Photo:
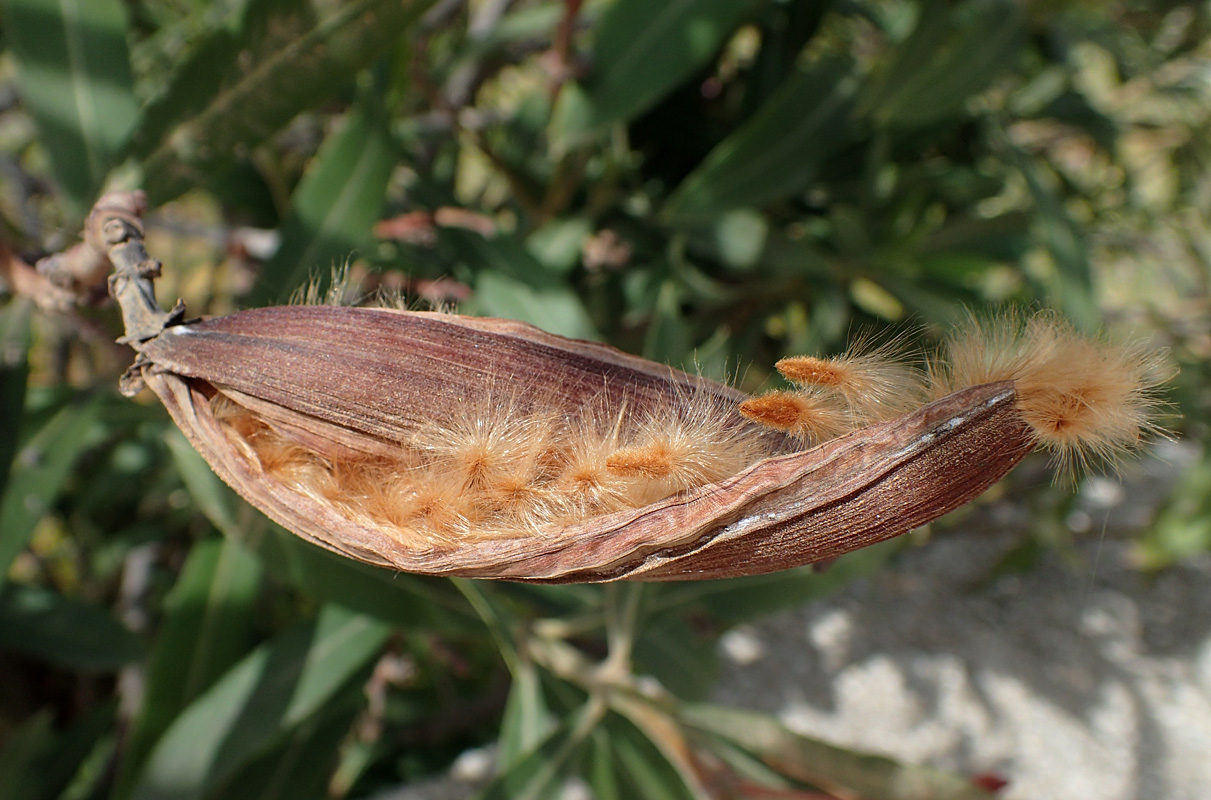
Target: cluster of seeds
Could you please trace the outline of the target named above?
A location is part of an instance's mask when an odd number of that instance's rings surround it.
[[[638,508],[681,491],[719,481],[772,454],[773,439],[741,420],[718,400],[703,394],[639,415],[590,409],[568,418],[546,413],[518,413],[514,405],[485,398],[419,430],[389,458],[329,458],[297,445],[250,411],[220,395],[211,403],[215,416],[244,458],[268,475],[336,508],[345,517],[392,531],[405,544],[448,542],[469,536],[499,538],[551,534],[574,522],[628,508]]]
[[[786,438],[768,435],[776,430],[807,447],[912,410],[933,399],[975,384],[1014,381],[1019,412],[1033,431],[1037,444],[1054,452],[1062,471],[1084,467],[1089,459],[1112,462],[1148,433],[1155,433],[1156,388],[1169,378],[1163,355],[1083,337],[1052,315],[1039,315],[1027,320],[1011,317],[971,322],[944,343],[939,355],[919,367],[907,362],[899,346],[859,346],[836,358],[799,356],[782,359],[775,367],[795,388],[773,392],[732,406],[704,393],[674,398],[665,406],[630,414],[628,409],[586,409],[566,417],[488,396],[467,402],[421,429],[390,458],[330,458],[305,449],[248,410],[219,394],[211,406],[234,446],[259,470],[330,506],[351,520],[389,531],[404,544],[421,547],[460,539],[555,535],[569,524],[625,509],[642,507],[675,493],[717,482],[777,452]]]

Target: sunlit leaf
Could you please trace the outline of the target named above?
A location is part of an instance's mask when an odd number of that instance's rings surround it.
[[[476,282],[478,310],[487,315],[529,322],[547,331],[572,338],[585,339],[599,339],[600,335],[594,328],[580,299],[570,288],[558,286],[546,286],[536,287],[491,271],[485,271]]]
[[[553,730],[534,747],[507,767],[476,796],[477,800],[541,800],[558,797],[564,780],[568,776],[583,742],[574,734],[579,720],[583,720],[590,710],[585,706],[579,713],[564,721],[560,726]]]
[[[538,671],[531,662],[524,662],[514,675],[503,717],[498,742],[498,760],[502,769],[509,769],[519,762],[522,756],[536,748],[550,733],[557,723],[546,704]]]
[[[1134,547],[1134,556],[1141,567],[1152,570],[1162,569],[1181,559],[1194,557],[1211,550],[1211,457],[1204,451],[1200,458],[1183,471],[1172,491],[1169,501],[1164,505],[1144,536]]]
[[[136,773],[150,749],[183,708],[209,687],[247,651],[253,620],[253,604],[260,589],[261,571],[256,560],[232,540],[211,539],[196,543],[165,605],[165,615],[152,652],[140,712],[135,720],[124,749],[123,774],[128,779]]]
[[[325,276],[372,243],[371,229],[382,207],[384,195],[396,157],[385,118],[366,101],[356,107],[345,119],[342,129],[325,141],[291,198],[291,212],[281,227],[281,248],[262,268],[258,285],[249,298],[252,304],[284,300],[310,276]]]
[[[432,5],[433,0],[402,3],[395,0],[314,0],[310,3],[290,4],[275,3],[265,10],[253,7],[251,11],[270,16],[246,23],[245,35],[253,37],[252,46],[231,54],[231,66],[215,92],[198,112],[178,117],[149,152],[136,153],[144,166],[145,186],[154,202],[162,202],[194,187],[206,185],[209,179],[251,147],[261,142],[301,112],[351,82],[358,70],[375,59]]]
[[[1041,168],[1023,152],[1013,149],[1012,162],[1018,167],[1025,178],[1035,205],[1034,221],[1037,234],[1050,255],[1055,268],[1054,279],[1047,288],[1051,303],[1058,308],[1082,330],[1097,331],[1102,320],[1094,291],[1089,249],[1084,231],[1073,218],[1056,192],[1045,180]]]
[[[696,794],[679,770],[665,757],[656,744],[631,722],[619,717],[611,717],[609,728],[614,756],[613,766],[616,781],[629,788],[623,796],[649,798],[656,800],[692,800]]]
[[[791,732],[775,718],[760,713],[712,706],[688,706],[679,707],[678,716],[691,728],[733,744],[753,754],[782,774],[840,796],[862,797],[868,800],[993,800],[993,795],[978,788],[967,779],[930,769],[903,764],[886,757],[859,753]]]
[[[191,703],[162,737],[148,759],[131,795],[136,800],[166,799],[183,800],[202,797],[274,744],[308,722],[354,675],[367,669],[389,634],[389,626],[366,616],[354,614],[335,606],[325,606],[315,621],[301,624],[252,652],[208,691]]]
[[[82,213],[93,200],[136,122],[137,111],[126,41],[126,13],[121,0],[5,0],[5,37],[20,61],[19,79],[24,103],[37,121],[41,141],[47,149],[55,176],[77,213]]]

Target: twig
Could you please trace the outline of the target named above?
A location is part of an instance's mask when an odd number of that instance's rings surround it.
[[[146,207],[146,196],[140,192],[111,192],[101,197],[91,212],[85,226],[85,244],[96,253],[108,258],[114,269],[108,280],[109,293],[120,305],[126,334],[118,340],[139,352],[143,343],[155,337],[166,328],[184,321],[185,307],[179,299],[171,311],[165,313],[156,302],[153,280],[161,275],[161,263],[148,255],[143,242],[142,215]],[[142,370],[149,362],[141,354],[123,376],[119,387],[124,395],[133,396],[143,387]]]

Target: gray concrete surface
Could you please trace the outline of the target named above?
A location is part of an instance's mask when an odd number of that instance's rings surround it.
[[[1011,532],[973,531],[940,537],[898,559],[894,567],[826,599],[728,635],[722,643],[727,663],[715,700],[774,713],[795,730],[841,744],[969,774],[996,773],[1011,781],[1001,796],[1009,800],[1206,800],[1211,797],[1211,558],[1203,557],[1147,578],[1131,567],[1126,532],[1149,517],[1153,500],[1191,454],[1171,446],[1124,490],[1111,482],[1096,481],[1069,524],[1091,530],[1078,540],[1079,559],[1063,561],[1053,552],[1028,571],[989,579],[993,567],[1018,538]]]

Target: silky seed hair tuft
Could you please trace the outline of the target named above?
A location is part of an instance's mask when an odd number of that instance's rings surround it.
[[[1069,479],[1095,465],[1115,469],[1123,456],[1138,446],[1145,437],[1166,434],[1154,420],[1162,405],[1159,389],[1177,373],[1165,351],[1148,348],[1143,342],[1118,343],[1104,337],[1085,337],[1053,313],[1043,312],[1027,318],[1009,312],[983,321],[971,316],[946,341],[928,368],[931,395],[940,397],[967,386],[1002,380],[1013,380],[1018,395],[1017,406],[1039,446],[1052,452],[1060,479]]]
[[[817,389],[804,389],[795,392],[776,391],[745,401],[739,405],[739,412],[750,420],[782,432],[792,437],[805,446],[813,446],[848,432],[854,427],[852,418],[838,395]]]
[[[877,346],[868,338],[862,336],[844,354],[828,358],[813,356],[790,356],[778,361],[774,366],[788,380],[802,387],[839,395],[845,402],[846,409],[856,427],[893,418],[922,405],[927,398],[925,374],[910,362],[902,339],[895,339]]]

